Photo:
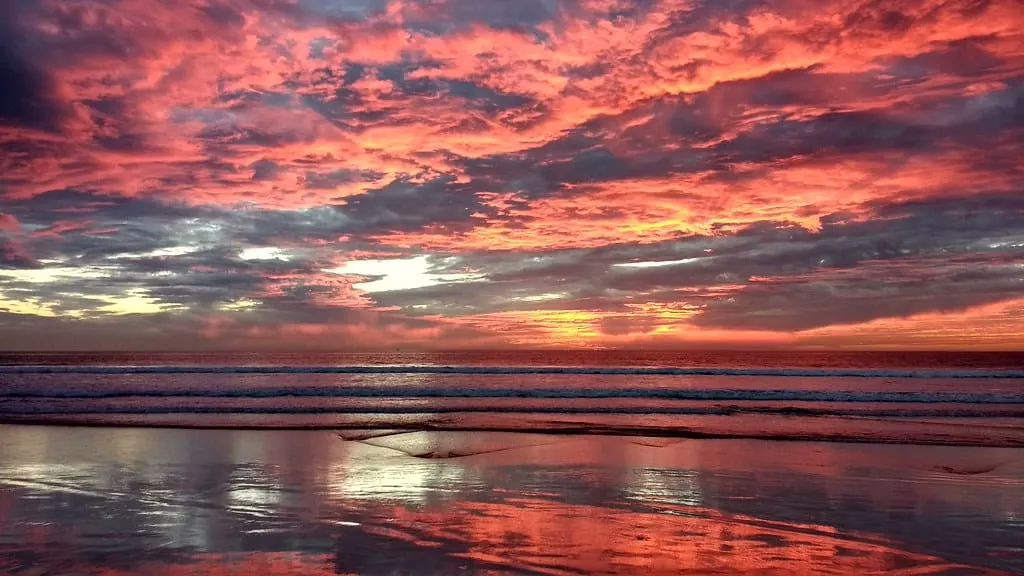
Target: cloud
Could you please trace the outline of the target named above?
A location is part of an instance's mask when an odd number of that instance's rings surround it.
[[[957,310],[1018,297],[1020,269],[1024,261],[1024,223],[1018,198],[999,195],[980,197],[892,203],[876,206],[877,220],[844,220],[840,214],[816,231],[785,223],[761,222],[722,236],[697,236],[652,244],[622,243],[587,249],[566,249],[542,253],[488,252],[466,254],[452,259],[436,259],[436,273],[474,269],[486,279],[483,284],[449,284],[414,290],[372,294],[377,303],[416,314],[440,314],[450,318],[508,311],[583,310],[596,314],[595,321],[614,333],[623,325],[648,326],[653,314],[636,315],[637,303],[691,309],[685,324],[737,330],[795,331],[931,311]],[[681,327],[678,317],[670,323]]]
[[[341,211],[353,221],[356,229],[371,229],[380,233],[417,230],[432,226],[445,230],[457,229],[463,226],[472,224],[476,214],[488,211],[471,188],[461,184],[451,177],[443,176],[420,182],[410,179],[395,180],[385,186],[345,200]]]
[[[372,182],[380,178],[381,174],[368,171],[355,171],[343,169],[340,169],[325,173],[320,173],[308,172],[303,180],[306,188],[319,189],[334,189],[346,184],[363,181],[364,182]]]
[[[38,267],[39,264],[26,249],[24,245],[16,240],[5,238],[0,238],[0,267],[7,268],[11,267],[16,268],[31,268]]]
[[[21,226],[17,218],[10,214],[0,213],[0,231],[5,232],[16,232],[20,230]]]
[[[4,88],[0,93],[0,124],[49,132],[59,132],[62,128],[63,122],[68,112],[61,101],[56,83],[44,67],[32,59],[26,35],[18,25],[16,9],[9,5],[0,9],[0,83]]]
[[[571,0],[403,2],[397,0],[184,2],[171,7],[153,0],[68,3],[47,0],[0,7],[0,304],[30,341],[45,345],[47,332],[95,329],[110,346],[131,344],[133,331],[147,347],[193,340],[214,348],[229,340],[254,347],[350,345],[444,347],[467,345],[573,346],[780,345],[871,340],[870,325],[903,342],[920,326],[920,342],[950,343],[936,336],[936,317],[983,318],[1004,335],[1021,326],[1018,314],[1001,309],[1016,297],[1024,248],[1020,160],[1024,122],[1024,22],[1013,0],[797,1]],[[154,331],[164,323],[174,327],[164,339]]]

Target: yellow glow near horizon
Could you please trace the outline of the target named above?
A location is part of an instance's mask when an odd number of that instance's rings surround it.
[[[90,279],[101,278],[115,269],[111,267],[91,266],[81,267],[54,266],[45,268],[9,270],[0,270],[0,279],[6,278],[11,280],[30,283],[54,283],[66,278],[83,279]]]
[[[95,309],[91,311],[112,315],[149,314],[179,310],[186,308],[179,304],[162,302],[150,296],[145,289],[133,289],[122,295],[108,295],[97,297],[108,304]]]
[[[0,287],[0,310],[8,313],[48,317],[59,317],[83,318],[88,315],[109,315],[150,314],[180,310],[186,308],[179,304],[161,302],[152,297],[145,288],[131,288],[122,293],[85,293],[68,290],[60,290],[60,285],[83,279],[99,279],[109,276],[117,268],[98,266],[76,267],[57,266],[47,268],[16,270],[0,270],[0,278],[30,284],[40,284],[57,285],[52,295],[47,298],[39,295],[22,296],[9,288],[5,290]],[[62,308],[62,299],[84,299],[97,305],[77,308]]]
[[[29,284],[48,284],[59,283],[69,279],[84,279],[100,278],[104,276],[103,267],[76,267],[55,266],[46,268],[11,270],[0,270],[0,279],[6,279]],[[48,300],[40,296],[14,296],[13,291],[0,288],[0,311],[16,314],[49,317],[65,316],[82,317],[81,311],[62,311],[58,314],[54,309],[60,304],[59,300]]]
[[[27,298],[18,300],[8,299],[5,297],[2,291],[0,291],[0,311],[15,314],[30,315],[46,317],[55,317],[59,315],[52,310],[53,303],[44,302],[37,298]]]
[[[220,303],[216,306],[218,310],[229,312],[251,311],[259,307],[263,302],[245,297],[233,301]]]

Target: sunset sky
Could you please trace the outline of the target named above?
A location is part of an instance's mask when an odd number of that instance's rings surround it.
[[[1024,6],[1017,0],[44,0],[0,2],[0,349],[421,349],[512,347],[627,347],[1024,348]]]

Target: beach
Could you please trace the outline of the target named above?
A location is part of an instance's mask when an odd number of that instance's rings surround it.
[[[628,436],[458,432],[347,433],[348,441],[332,431],[236,430],[39,426],[0,426],[0,573],[12,575],[357,574],[691,574],[1016,574],[1024,569],[1024,450],[1003,448],[656,438]]]

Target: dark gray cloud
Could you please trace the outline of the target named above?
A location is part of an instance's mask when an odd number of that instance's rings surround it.
[[[910,81],[921,82],[937,74],[948,74],[965,78],[980,77],[991,73],[1006,65],[1003,58],[988,49],[987,45],[995,40],[990,37],[973,37],[967,39],[954,41],[938,45],[935,49],[918,55],[894,57],[885,62],[886,68],[902,82]]]
[[[60,131],[69,112],[55,93],[56,85],[45,68],[33,58],[31,43],[24,36],[21,28],[17,26],[15,19],[18,15],[12,3],[5,3],[0,8],[0,88],[0,124],[5,124],[54,132]]]
[[[332,90],[328,97],[303,97],[304,104],[338,127],[348,132],[359,133],[378,125],[399,126],[415,123],[436,122],[438,132],[484,132],[487,126],[483,118],[506,125],[514,129],[525,129],[543,120],[547,112],[547,104],[527,95],[497,90],[473,79],[441,79],[418,77],[413,74],[434,68],[438,64],[427,60],[386,65],[372,68],[361,64],[348,65],[344,70],[323,69],[320,80]],[[352,83],[364,77],[368,72],[392,83],[393,89],[386,93],[376,94],[372,102],[367,102],[364,93],[351,87]],[[452,110],[450,115],[423,117],[417,107],[417,102],[445,103]]]
[[[493,214],[494,210],[484,207],[471,188],[445,176],[425,180],[399,179],[338,204],[290,210],[277,210],[254,207],[193,206],[179,202],[160,202],[156,196],[135,197],[109,196],[78,190],[59,190],[29,198],[7,200],[5,210],[30,233],[64,220],[86,221],[91,224],[82,229],[51,237],[29,239],[30,244],[48,252],[63,252],[86,264],[122,253],[140,253],[186,245],[217,245],[236,252],[247,246],[280,245],[302,247],[310,240],[333,241],[347,234],[350,250],[365,250],[374,244],[365,238],[398,230],[407,231],[437,225],[460,229],[472,224],[474,212]],[[317,186],[335,185],[377,176],[371,173],[342,170],[312,177]],[[104,230],[115,230],[114,234],[95,234]]]
[[[251,178],[254,181],[259,181],[272,180],[284,171],[282,169],[278,164],[271,160],[264,159],[253,163],[250,167],[253,170]]]
[[[1,237],[0,235],[0,268],[34,268],[39,267],[38,261],[28,252],[23,244],[14,239]]]
[[[474,0],[455,0],[447,2],[428,2],[421,6],[421,17],[412,19],[409,23],[410,29],[433,34],[441,34],[461,30],[473,25],[485,25],[495,29],[534,32],[539,24],[552,20],[558,16],[559,9],[574,4],[572,0],[523,0],[515,2],[481,2]]]
[[[340,209],[349,220],[349,229],[355,232],[363,231],[386,232],[415,231],[431,225],[456,230],[473,226],[473,214],[495,215],[495,210],[484,205],[476,195],[474,187],[459,183],[452,176],[439,176],[420,183],[402,179],[396,180],[383,187],[347,199]]]
[[[72,220],[92,223],[79,230],[50,237],[25,239],[31,245],[47,252],[64,252],[86,263],[121,253],[143,252],[170,247],[181,241],[180,235],[191,233],[202,234],[203,222],[223,217],[229,211],[213,207],[194,207],[179,203],[163,203],[149,197],[108,196],[78,190],[59,190],[28,198],[6,200],[7,210],[20,221],[26,234],[51,226],[56,222]],[[75,245],[62,246],[64,242],[73,238]],[[113,234],[93,234],[110,229]]]
[[[163,315],[143,315],[123,317],[98,318],[87,321],[71,318],[53,318],[10,313],[0,311],[0,340],[5,350],[80,350],[86,342],[90,350],[122,350],[187,351],[196,349],[196,332],[202,328],[196,319]]]
[[[369,182],[384,177],[379,172],[344,169],[337,169],[329,172],[321,173],[310,171],[309,170],[303,178],[304,186],[309,189],[333,189],[339,186],[360,182]]]
[[[37,195],[30,198],[4,198],[6,211],[16,216],[24,223],[40,224],[64,217],[70,214],[86,215],[101,214],[111,219],[126,220],[149,216],[166,219],[193,217],[218,213],[221,209],[206,207],[189,207],[179,203],[164,203],[148,197],[130,197],[108,194],[103,194],[84,190],[60,189]]]
[[[863,265],[849,276],[812,275],[804,278],[782,278],[769,282],[752,284],[729,299],[714,299],[695,321],[698,325],[722,327],[792,331],[835,325],[859,323],[880,318],[905,317],[919,313],[960,311],[974,306],[1018,298],[1021,292],[1020,266],[1024,259],[1023,254],[1009,263],[984,259],[907,261],[889,266]]]
[[[305,135],[291,131],[284,131],[272,132],[255,127],[221,124],[208,126],[199,132],[198,137],[210,146],[251,146],[267,148],[275,148],[292,143],[305,141]]]
[[[787,2],[772,0],[700,0],[681,7],[665,15],[665,24],[643,41],[642,55],[648,57],[666,43],[678,38],[684,38],[692,34],[705,33],[716,28],[724,23],[732,23],[740,27],[747,28],[751,26],[749,18],[756,10],[772,10],[784,15],[791,7]],[[700,70],[710,63],[707,58],[693,58],[685,63],[675,66],[673,72],[692,79]],[[756,47],[747,45],[747,51],[752,55],[758,55]],[[649,2],[637,2],[638,6]]]

